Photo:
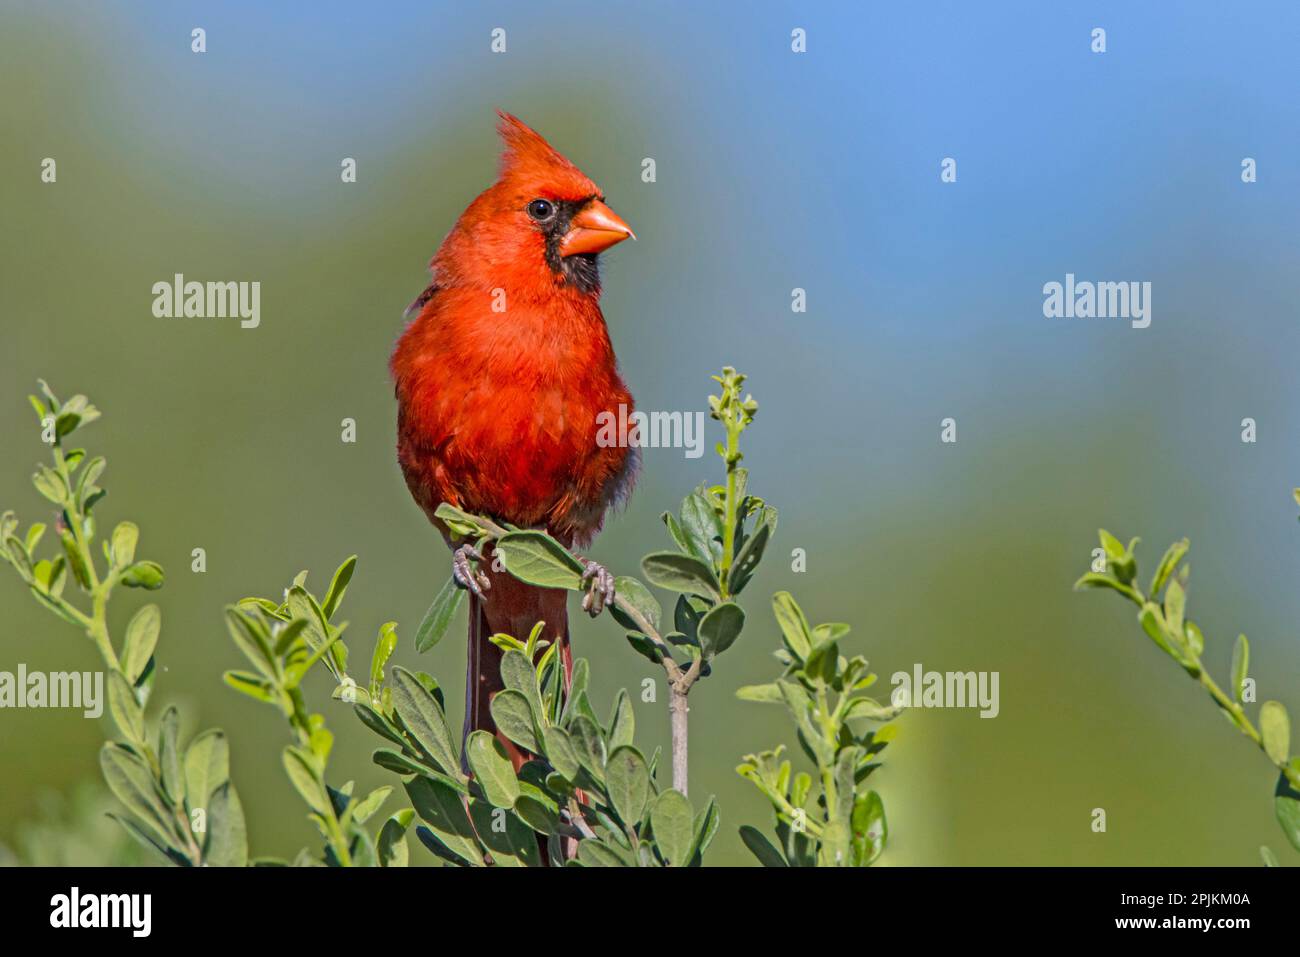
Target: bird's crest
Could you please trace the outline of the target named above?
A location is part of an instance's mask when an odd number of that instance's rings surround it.
[[[558,198],[582,199],[600,194],[600,190],[583,172],[556,150],[539,134],[516,117],[503,111],[498,111],[499,118],[498,131],[503,141],[500,170],[500,181],[525,181],[554,192]]]

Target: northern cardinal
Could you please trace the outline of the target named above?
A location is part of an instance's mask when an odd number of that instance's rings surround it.
[[[569,547],[585,548],[601,527],[607,510],[630,494],[638,463],[636,448],[598,445],[599,413],[632,412],[633,400],[620,376],[601,308],[598,254],[635,234],[605,203],[601,188],[515,116],[500,112],[499,132],[504,144],[497,181],[466,208],[431,261],[432,282],[407,310],[416,314],[399,339],[390,362],[398,405],[398,458],[410,492],[453,549],[453,578],[470,592],[467,694],[464,732],[495,728],[489,712],[490,697],[503,686],[499,674],[500,651],[488,638],[498,632],[525,639],[537,621],[545,621],[545,638],[559,643],[567,690],[572,668],[565,591],[530,587],[493,568],[490,546],[482,556],[466,543],[458,547],[434,513],[441,502],[523,528],[543,528]],[[603,567],[584,559],[589,589],[583,608],[594,615],[613,599],[613,579]],[[517,766],[525,757],[498,733]]]

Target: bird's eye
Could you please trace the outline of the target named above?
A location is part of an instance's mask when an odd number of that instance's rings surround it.
[[[553,214],[554,210],[553,204],[546,200],[541,198],[532,200],[528,205],[527,210],[528,214],[534,219],[539,221],[547,219]]]

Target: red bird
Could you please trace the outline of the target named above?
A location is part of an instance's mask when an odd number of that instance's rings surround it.
[[[606,204],[601,189],[531,129],[510,114],[500,113],[499,131],[504,143],[498,180],[469,204],[431,261],[432,282],[407,311],[418,313],[399,339],[390,362],[398,405],[398,458],[411,494],[452,546],[447,528],[433,515],[440,502],[522,527],[543,528],[569,547],[586,547],[601,527],[606,511],[629,495],[639,459],[635,448],[598,445],[598,415],[632,411],[633,400],[620,376],[601,309],[597,254],[635,234]],[[492,568],[490,548],[482,556],[467,544],[454,549],[453,574],[458,584],[471,592],[465,733],[494,727],[487,705],[500,687],[500,651],[488,638],[498,631],[524,639],[538,620],[546,621],[546,639],[559,643],[567,681],[573,665],[568,640],[566,591],[530,587]],[[594,615],[613,599],[613,578],[595,562],[586,562],[591,588],[583,607]],[[523,757],[504,741],[518,763]]]

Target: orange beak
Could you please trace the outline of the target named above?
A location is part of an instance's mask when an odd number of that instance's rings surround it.
[[[586,253],[599,253],[628,238],[636,238],[630,227],[603,202],[593,199],[571,219],[569,229],[560,243],[560,255],[565,256]]]

